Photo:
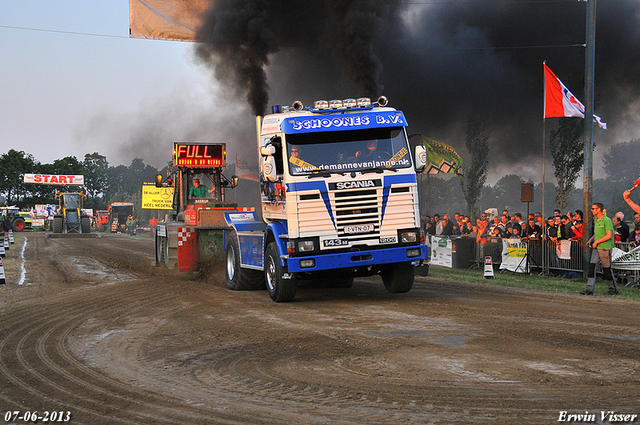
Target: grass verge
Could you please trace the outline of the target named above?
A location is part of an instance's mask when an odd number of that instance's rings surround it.
[[[485,279],[483,269],[456,269],[435,265],[431,265],[429,271],[429,277],[439,279],[467,282],[472,283],[524,288],[545,291],[563,293],[572,293],[581,296],[578,293],[586,287],[586,279],[582,278],[570,279],[551,276],[541,276],[537,274],[529,275],[520,273],[502,272],[496,270],[494,273],[495,279]],[[617,279],[620,295],[613,297],[616,298],[636,301],[640,301],[640,289],[637,287],[624,287],[620,278]],[[606,284],[599,276],[596,285],[595,296],[605,297],[601,294],[607,290]]]

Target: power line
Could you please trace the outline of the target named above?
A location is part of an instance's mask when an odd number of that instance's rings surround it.
[[[427,5],[432,4],[441,4],[445,5],[452,4],[465,4],[476,3],[476,0],[453,0],[449,1],[445,0],[434,0],[430,1],[402,1],[392,2],[395,4],[423,4]],[[532,4],[541,3],[539,4],[548,3],[566,3],[587,2],[587,0],[523,0],[519,1],[509,1],[505,3],[512,4]]]
[[[544,45],[522,46],[505,46],[483,47],[471,47],[467,48],[463,47],[453,47],[454,49],[463,50],[498,50],[521,49],[526,49],[549,48],[558,48],[581,47],[586,47],[586,44],[570,44],[568,45]]]
[[[76,35],[111,38],[124,38],[129,39],[129,36],[124,36],[105,34],[90,33],[69,31],[57,30],[23,27],[3,25],[0,25],[0,28],[12,29],[41,32],[63,34]]]

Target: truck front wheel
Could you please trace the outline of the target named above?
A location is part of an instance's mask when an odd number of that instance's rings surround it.
[[[275,241],[268,244],[265,255],[264,276],[269,295],[274,302],[287,302],[292,300],[295,296],[297,288],[297,280],[295,276],[286,276],[289,278],[284,279],[284,271],[281,265],[277,247]]]
[[[265,285],[264,276],[261,271],[242,268],[240,258],[240,251],[237,237],[235,232],[230,232],[226,240],[225,270],[227,287],[232,290],[253,290],[264,289]]]
[[[81,220],[81,231],[83,234],[88,233],[86,234],[90,233],[91,229],[91,221],[89,217],[82,217]]]
[[[395,263],[390,265],[387,269],[382,272],[382,278],[384,285],[388,292],[393,293],[405,293],[411,290],[414,280],[413,266],[408,261],[403,263]]]
[[[53,233],[63,233],[63,218],[61,217],[54,217],[53,220]]]

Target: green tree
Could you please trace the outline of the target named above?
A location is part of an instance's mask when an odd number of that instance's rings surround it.
[[[488,137],[485,132],[485,122],[483,118],[478,115],[473,115],[469,120],[465,133],[466,139],[466,147],[472,158],[469,165],[463,165],[464,180],[461,181],[462,190],[466,201],[469,213],[473,218],[477,217],[477,202],[481,195],[487,176],[488,160],[489,154]]]
[[[582,139],[583,129],[583,120],[577,120],[569,118],[564,118],[559,120],[559,128],[550,132],[550,145],[553,158],[554,174],[557,180],[556,191],[556,205],[561,211],[565,211],[570,196],[574,189],[574,185],[579,173],[584,163],[584,144]]]
[[[37,167],[38,163],[33,156],[22,151],[17,151],[11,148],[8,152],[0,156],[0,191],[4,194],[7,205],[16,203],[26,195],[30,191],[24,183],[24,174],[33,173]]]
[[[640,152],[640,139],[632,139],[632,141],[616,143],[610,147],[603,157],[603,169],[607,175],[607,179],[612,182],[622,183],[625,188],[630,188],[634,181],[640,176],[638,172],[638,152]]]
[[[93,208],[105,208],[106,204],[99,199],[98,199],[106,190],[108,186],[108,172],[109,166],[106,157],[95,152],[91,154],[86,154],[82,163],[84,169],[85,181],[85,185],[89,199],[88,197],[87,205]]]
[[[107,203],[123,201],[135,203],[137,217],[141,206],[141,191],[143,182],[153,182],[157,173],[157,169],[149,165],[145,165],[142,159],[136,157],[129,167],[122,165],[115,167],[109,167],[108,172],[109,184],[105,191]]]
[[[513,174],[503,176],[494,186],[494,189],[496,193],[497,203],[498,204],[494,205],[498,210],[500,214],[505,208],[512,214],[523,211],[521,203],[522,185],[525,181],[520,176]]]
[[[127,167],[123,165],[119,165],[115,167],[109,167],[107,172],[108,174],[108,184],[105,193],[108,204],[119,201],[127,201],[127,195],[124,189],[124,185],[127,178]]]

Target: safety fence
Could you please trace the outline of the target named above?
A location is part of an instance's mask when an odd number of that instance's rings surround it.
[[[486,239],[486,243],[482,244],[476,242],[474,238],[466,237],[454,237],[450,238],[430,236],[429,243],[431,250],[431,264],[441,265],[456,268],[482,268],[486,257],[491,257],[493,265],[503,270],[514,272],[529,272],[560,275],[568,277],[577,277],[582,275],[584,268],[584,253],[581,241],[564,240],[559,242],[537,239],[507,239],[494,237]],[[618,242],[612,252],[612,268],[623,285],[630,286],[640,286],[640,248],[632,244]]]

